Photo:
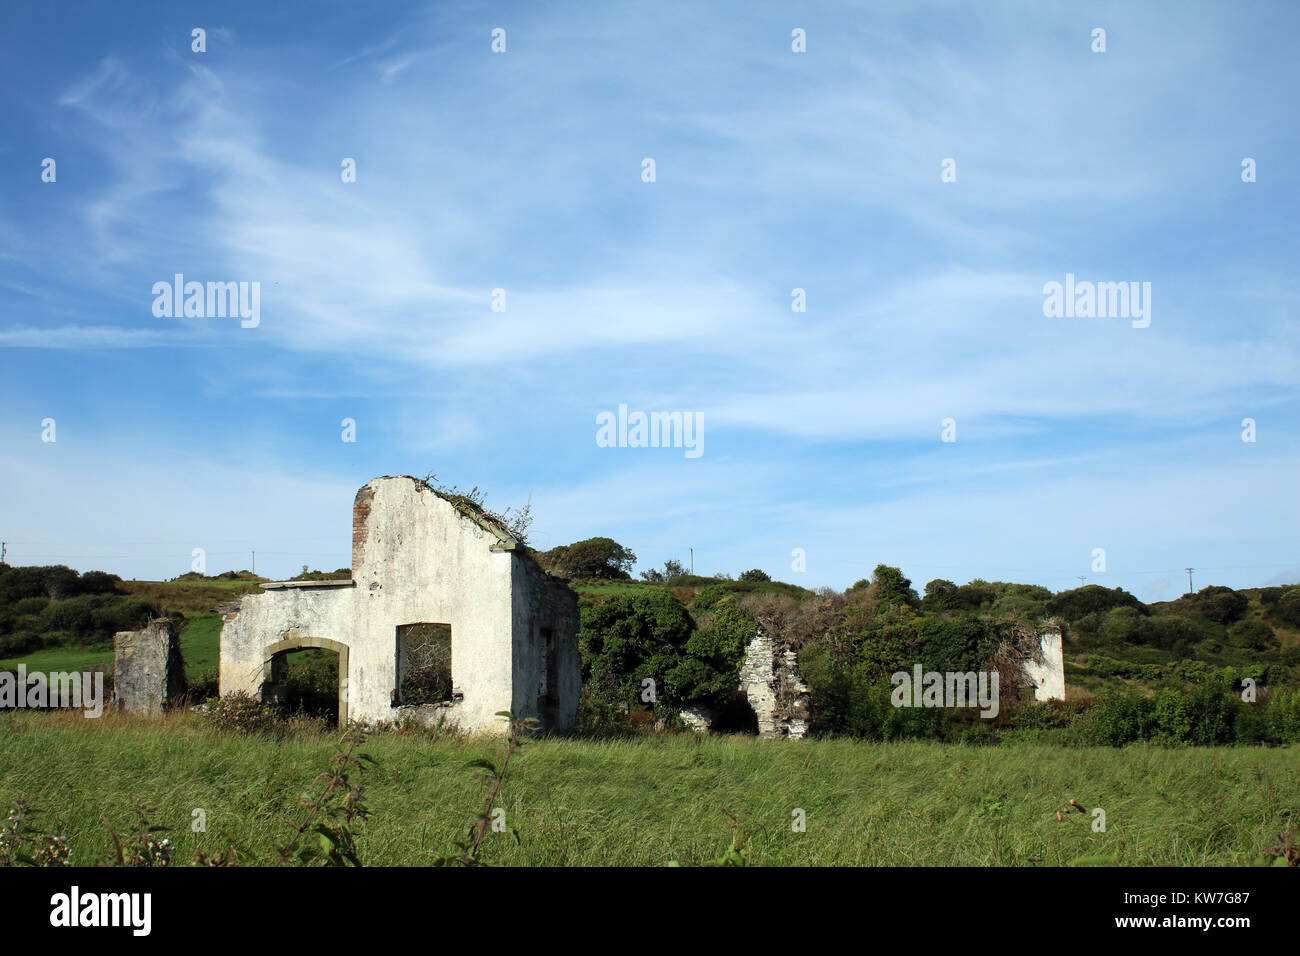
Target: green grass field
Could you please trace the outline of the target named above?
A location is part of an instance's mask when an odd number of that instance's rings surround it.
[[[92,647],[68,646],[43,649],[10,659],[0,661],[0,669],[15,669],[21,662],[28,671],[57,672],[84,671],[99,667],[111,673],[113,667],[114,653],[112,647]],[[195,613],[188,617],[181,635],[181,644],[187,680],[193,682],[206,673],[215,671],[219,662],[219,640],[222,623],[219,613]]]
[[[484,862],[521,865],[661,865],[673,859],[692,864],[717,857],[730,844],[729,810],[749,832],[752,863],[804,865],[1054,865],[1101,854],[1121,865],[1241,865],[1256,862],[1300,809],[1300,748],[1164,749],[1142,745],[1119,749],[1070,749],[1034,744],[968,747],[922,742],[884,744],[681,736],[612,741],[530,740],[512,762],[500,804],[523,842],[506,833],[488,834]],[[176,861],[188,863],[196,850],[220,851],[229,836],[258,862],[270,862],[275,842],[333,750],[334,736],[300,732],[280,739],[220,735],[191,713],[152,723],[113,715],[90,721],[70,714],[0,714],[0,801],[24,798],[41,811],[44,829],[67,833],[81,864],[103,862],[110,844],[103,817],[121,832],[130,827],[132,807],[144,803],[178,846]],[[501,745],[491,740],[461,741],[390,733],[373,736],[364,749],[379,762],[363,774],[373,818],[361,826],[360,855],[365,864],[420,865],[450,853],[484,803],[485,785],[469,761],[498,754]],[[1071,813],[1058,825],[1055,814],[1072,800],[1106,812],[1106,832],[1093,833],[1091,814]],[[207,833],[191,833],[191,811],[206,810]],[[806,833],[792,831],[794,809],[806,811]]]

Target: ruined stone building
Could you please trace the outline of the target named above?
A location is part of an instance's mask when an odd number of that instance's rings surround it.
[[[406,476],[375,478],[359,490],[354,502],[352,579],[265,583],[265,593],[245,596],[225,617],[220,640],[220,692],[241,691],[270,702],[283,696],[289,651],[323,647],[339,654],[339,721],[392,722],[409,716],[431,724],[440,720],[465,732],[504,730],[501,711],[539,720],[543,730],[563,731],[573,725],[581,687],[578,598],[565,584],[543,571],[523,546],[507,529],[464,497],[442,493],[421,480]],[[415,686],[409,678],[418,667],[437,679]]]
[[[339,722],[389,723],[409,718],[471,732],[505,730],[498,711],[538,720],[545,731],[564,731],[573,726],[581,689],[578,597],[564,582],[546,573],[507,528],[463,496],[441,492],[424,481],[405,476],[375,478],[357,492],[354,507],[351,579],[273,582],[224,610],[220,645],[220,690],[223,695],[243,691],[267,703],[285,700],[289,653],[311,647],[337,653]],[[811,724],[810,696],[793,649],[759,630],[748,644],[735,695],[752,710],[761,737],[805,736]],[[1033,686],[1037,700],[1065,698],[1061,629],[1026,632],[1011,650],[1010,667],[1024,678],[1006,686]],[[680,714],[687,726],[707,733],[719,715],[693,706]],[[169,694],[160,683],[153,696],[162,699]]]
[[[1024,673],[1033,686],[1035,700],[1066,700],[1065,684],[1063,640],[1061,628],[1055,624],[1040,631],[1037,635],[1039,646],[1038,654],[1024,661],[1023,666]]]
[[[795,650],[759,630],[748,645],[739,674],[738,693],[744,697],[755,716],[759,737],[803,738],[810,729],[812,717],[810,689],[801,675]],[[1059,626],[1048,625],[1040,629],[1025,631],[1004,645],[1009,669],[1016,677],[1005,682],[1004,687],[1017,694],[1019,687],[1033,687],[1035,700],[1066,700],[1062,633]],[[680,718],[687,727],[699,733],[708,733],[714,729],[718,715],[711,708],[695,705],[680,711]]]

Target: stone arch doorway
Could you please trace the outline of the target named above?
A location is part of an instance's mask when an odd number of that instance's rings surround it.
[[[338,726],[346,727],[349,719],[348,704],[349,649],[346,644],[326,638],[290,636],[267,647],[263,667],[262,697],[264,702],[274,702],[282,691],[288,671],[288,654],[293,651],[308,649],[321,649],[333,651],[338,654]]]

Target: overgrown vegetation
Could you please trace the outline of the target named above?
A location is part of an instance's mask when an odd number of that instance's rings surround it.
[[[14,567],[0,564],[0,659],[14,657],[40,649],[65,646],[110,646],[117,631],[134,629],[163,614],[157,604],[128,595],[120,589],[121,578],[95,570],[81,574],[65,566]]]
[[[626,740],[530,740],[510,758],[507,780],[492,801],[509,826],[484,829],[477,860],[496,865],[663,865],[671,861],[720,861],[733,849],[752,865],[1061,865],[1101,856],[1117,865],[1247,865],[1296,858],[1294,834],[1287,843],[1287,824],[1300,817],[1300,748],[1171,749],[1139,744],[1119,750],[1025,742],[994,748],[920,742],[876,743],[846,740],[765,741],[748,738],[663,735]],[[171,863],[223,863],[270,865],[309,813],[296,799],[306,788],[314,801],[327,784],[309,785],[337,754],[337,735],[308,728],[280,735],[228,735],[187,713],[151,721],[109,716],[93,721],[66,714],[0,713],[0,808],[28,800],[20,833],[61,835],[76,864],[109,861],[115,849],[103,820],[118,830],[125,848],[139,828],[127,807],[148,806],[147,834],[170,841]],[[364,865],[430,865],[454,853],[492,786],[466,768],[484,759],[501,771],[501,741],[452,739],[388,731],[368,736],[363,775],[354,764],[328,799],[346,825],[346,794],[363,780],[366,817],[352,819],[348,852]],[[311,863],[350,862],[345,853],[333,860],[310,827],[303,836],[321,852]],[[1098,806],[1106,812],[1106,831],[1095,833],[1089,824]],[[743,823],[738,841],[725,825],[724,810]],[[196,807],[206,812],[206,830],[191,828]],[[794,810],[805,811],[806,831],[792,828]],[[1072,800],[1089,810],[1055,817]],[[28,854],[42,843],[23,843]]]
[[[487,492],[475,486],[468,491],[462,491],[456,485],[448,486],[440,483],[435,474],[431,473],[421,479],[424,485],[449,502],[468,517],[486,521],[514,538],[526,549],[530,549],[528,536],[533,520],[531,500],[519,509],[509,508],[499,513],[486,507]]]
[[[586,685],[578,725],[585,734],[627,734],[639,728],[672,725],[680,708],[694,703],[724,708],[734,689],[746,642],[759,626],[782,645],[796,649],[812,698],[813,733],[883,740],[914,738],[987,742],[1049,730],[1079,743],[1121,744],[1143,739],[1167,744],[1282,743],[1300,740],[1293,715],[1300,678],[1300,642],[1287,615],[1300,606],[1300,588],[1239,592],[1214,585],[1173,602],[1147,606],[1124,590],[1089,586],[1058,593],[1033,585],[976,580],[964,585],[935,579],[919,595],[899,569],[883,565],[841,594],[828,589],[812,592],[746,572],[737,581],[676,573],[666,583],[575,582],[583,598],[581,644]],[[1001,714],[991,721],[970,710],[892,707],[890,675],[918,664],[926,671],[963,672],[997,669],[1001,676]],[[1044,708],[1017,706],[1030,696],[1007,649],[1033,645],[1035,635],[1049,622],[1062,629],[1072,703],[1045,715]]]
[[[700,705],[721,713],[736,705],[738,674],[747,642],[760,627],[782,646],[795,649],[812,697],[813,733],[879,740],[918,738],[988,742],[1038,732],[1090,743],[1283,743],[1297,739],[1293,711],[1300,686],[1300,586],[1239,591],[1215,585],[1171,602],[1146,605],[1129,592],[1092,585],[1055,593],[1038,586],[1004,582],[931,580],[919,594],[900,569],[884,565],[843,592],[803,589],[750,568],[736,577],[691,575],[676,561],[633,581],[634,552],[609,538],[592,538],[535,555],[545,568],[566,577],[582,598],[580,642],[585,688],[578,715],[581,734],[617,736],[676,725],[681,708]],[[259,579],[243,571],[213,576],[186,574],[171,582],[126,582],[103,572],[78,573],[66,567],[14,568],[0,567],[0,653],[33,669],[58,670],[110,665],[112,634],[165,614],[181,621],[187,677],[199,698],[215,695],[219,617],[212,608],[258,587]],[[998,653],[1050,621],[1063,629],[1069,705],[1046,715],[1042,708],[1017,708],[1025,692],[1003,677],[999,718],[983,720],[972,711],[891,707],[889,676],[914,665],[947,673],[1005,667]],[[289,709],[301,719],[329,720],[337,714],[337,661],[330,652],[292,654]],[[434,703],[450,697],[443,642],[431,639],[413,642],[402,690],[407,703]],[[526,534],[529,509],[497,515],[485,509],[483,493],[436,486],[436,492],[512,534]],[[346,568],[327,573],[304,570],[302,577],[344,577]],[[1190,722],[1183,710],[1189,700],[1202,710]]]

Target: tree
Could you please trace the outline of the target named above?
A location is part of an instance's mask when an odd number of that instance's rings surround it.
[[[903,575],[900,569],[880,564],[875,568],[872,578],[872,584],[876,590],[876,598],[882,605],[892,605],[903,604],[913,607],[919,606],[919,599],[915,591],[911,586],[911,581]]]
[[[771,580],[770,576],[765,572],[760,569],[752,569],[742,573],[739,578],[740,581],[755,582],[766,582]]]
[[[1274,613],[1283,622],[1292,626],[1300,626],[1300,588],[1289,588],[1280,595],[1274,607]]]
[[[944,611],[954,609],[957,605],[956,600],[958,588],[954,582],[946,579],[935,579],[926,584],[922,601],[923,609],[928,612]]]
[[[584,679],[598,696],[623,704],[639,703],[645,678],[654,680],[656,698],[671,697],[666,680],[668,672],[683,662],[687,643],[695,629],[691,616],[670,592],[660,589],[646,589],[630,594],[617,595],[599,603],[584,599],[581,604],[581,624],[579,639]]]
[[[595,537],[568,545],[556,547],[539,555],[538,560],[547,570],[566,576],[579,579],[629,579],[631,571],[636,562],[636,555],[629,549],[607,537]]]
[[[668,672],[666,686],[672,698],[683,701],[702,701],[717,706],[734,694],[738,685],[739,671],[748,644],[753,638],[757,629],[754,620],[729,597],[713,605],[711,614],[686,642],[686,659]]]
[[[1207,586],[1196,593],[1195,605],[1202,615],[1212,621],[1222,624],[1230,624],[1242,618],[1248,609],[1249,603],[1247,596],[1224,586]]]
[[[1136,597],[1120,588],[1109,589],[1096,585],[1087,585],[1082,587],[1061,592],[1053,597],[1047,604],[1047,611],[1050,615],[1063,617],[1071,623],[1091,613],[1103,614],[1115,607],[1133,607],[1144,615],[1148,614],[1146,607]]]
[[[921,635],[920,661],[925,669],[943,672],[959,672],[978,671],[997,646],[997,637],[979,620],[968,616],[950,621],[935,619],[926,619]]]
[[[674,559],[669,559],[664,563],[663,577],[665,581],[670,581],[685,574],[686,570],[681,562]]]

